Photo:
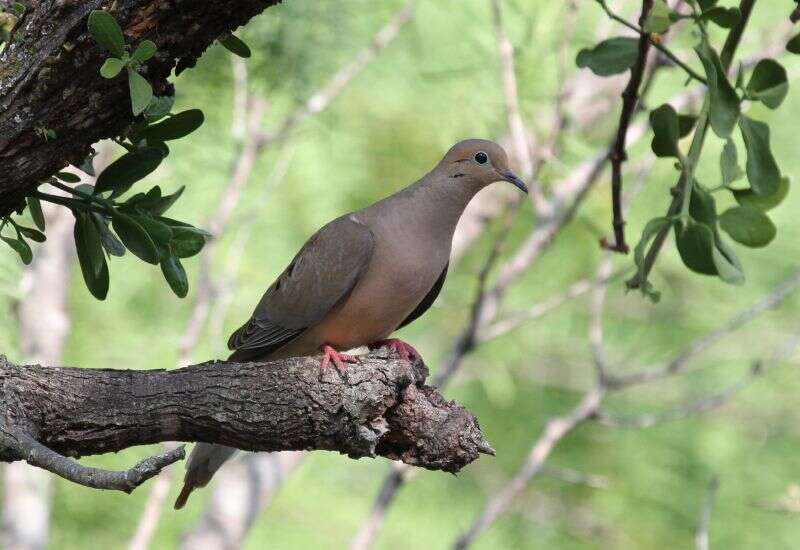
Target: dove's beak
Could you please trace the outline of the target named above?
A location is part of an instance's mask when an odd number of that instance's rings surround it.
[[[528,189],[525,183],[517,176],[513,172],[509,170],[504,170],[502,171],[498,171],[498,174],[502,180],[506,181],[510,183],[518,188],[523,192],[527,194],[528,193]]]

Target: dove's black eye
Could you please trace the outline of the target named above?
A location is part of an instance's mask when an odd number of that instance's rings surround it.
[[[485,164],[488,160],[488,156],[485,152],[481,151],[480,151],[475,154],[474,158],[477,163],[481,164]]]

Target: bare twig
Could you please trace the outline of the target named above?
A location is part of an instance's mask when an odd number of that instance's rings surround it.
[[[708,485],[707,493],[704,499],[698,518],[698,524],[695,536],[695,546],[696,550],[709,550],[709,533],[711,518],[719,485],[719,481],[717,477],[713,477]]]
[[[497,36],[504,98],[509,129],[515,158],[518,162],[521,173],[521,177],[527,181],[534,207],[539,214],[546,214],[550,209],[539,185],[535,179],[531,179],[534,174],[532,148],[528,138],[528,132],[521,116],[514,59],[514,49],[504,25],[502,12],[499,0],[491,0],[492,15]]]
[[[800,282],[800,270],[797,270],[777,286],[766,296],[730,319],[724,324],[715,330],[695,339],[663,367],[614,377],[612,385],[629,386],[656,381],[682,372],[693,358],[724,338],[755,319],[765,312],[775,307],[796,291]]]
[[[648,33],[642,33],[639,39],[637,60],[631,69],[631,74],[628,84],[622,94],[623,101],[617,133],[609,156],[612,172],[612,198],[614,243],[603,243],[606,249],[625,254],[629,253],[629,247],[626,242],[624,228],[625,224],[622,209],[622,190],[623,186],[622,165],[627,159],[627,154],[625,149],[627,132],[638,101],[640,88],[644,73],[651,42]],[[642,7],[639,26],[643,26],[645,21],[653,6],[653,0],[642,0]]]
[[[89,487],[100,489],[117,490],[129,493],[148,479],[156,475],[165,467],[185,457],[184,446],[142,460],[129,470],[116,472],[84,466],[73,460],[50,449],[24,433],[15,433],[19,448],[25,461],[29,464],[46,470],[75,483]]]
[[[397,37],[400,31],[413,17],[417,0],[409,0],[403,6],[378,32],[371,41],[370,45],[361,50],[350,63],[343,67],[316,93],[311,96],[307,101],[285,118],[282,124],[275,131],[260,134],[258,140],[259,147],[264,147],[272,143],[285,139],[294,128],[310,116],[321,112],[334,100],[353,79],[361,73],[366,66]]]
[[[524,465],[506,486],[489,500],[482,511],[477,517],[469,529],[458,539],[452,548],[459,549],[467,548],[483,530],[492,524],[495,520],[508,506],[511,502],[525,487],[532,478],[541,472],[545,462],[554,448],[563,438],[577,427],[592,417],[597,410],[605,395],[605,389],[596,385],[586,392],[578,404],[565,415],[549,420],[546,424],[541,435],[532,448]]]

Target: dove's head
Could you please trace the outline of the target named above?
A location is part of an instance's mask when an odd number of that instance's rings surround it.
[[[468,139],[455,144],[446,154],[438,167],[447,172],[448,180],[480,188],[497,181],[507,181],[527,194],[528,190],[524,182],[509,169],[507,155],[502,147],[496,143],[488,140],[476,139]]]

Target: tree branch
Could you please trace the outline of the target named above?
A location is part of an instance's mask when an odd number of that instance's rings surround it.
[[[16,366],[0,356],[0,400],[5,406],[0,422],[0,461],[24,460],[76,482],[95,487],[130,490],[176,458],[176,451],[139,465],[125,474],[90,471],[66,458],[117,451],[133,446],[168,441],[198,441],[221,444],[253,451],[271,451],[312,449],[337,451],[354,458],[378,455],[428,469],[456,472],[483,454],[493,454],[474,416],[455,402],[446,402],[436,390],[423,384],[428,369],[422,364],[411,365],[382,349],[362,357],[360,364],[341,374],[335,369],[320,370],[319,357],[304,357],[260,364],[251,363],[209,362],[177,370],[136,371],[25,366]]]
[[[639,89],[641,85],[651,44],[649,34],[642,33],[639,39],[637,60],[631,69],[630,79],[622,94],[623,102],[617,134],[609,154],[609,159],[612,171],[612,196],[614,243],[602,242],[605,249],[626,254],[630,250],[626,242],[624,229],[625,223],[622,210],[622,165],[627,159],[627,154],[625,149],[627,132],[639,99]],[[642,7],[639,26],[643,26],[648,15],[653,6],[653,0],[642,0]]]
[[[89,153],[91,145],[101,139],[119,135],[133,121],[127,82],[122,78],[106,80],[98,72],[106,54],[89,35],[86,23],[91,10],[106,8],[118,20],[129,42],[137,43],[145,39],[152,39],[158,46],[157,55],[145,64],[143,72],[158,96],[172,93],[172,86],[167,80],[174,68],[178,72],[193,65],[202,52],[221,35],[242,25],[277,0],[223,0],[219,2],[166,2],[150,0],[89,0],[84,2],[29,2],[25,13],[18,21],[9,43],[0,56],[0,171],[4,176],[0,184],[0,214],[7,214],[18,206],[23,196],[36,188],[40,182],[68,163],[79,164]],[[53,129],[57,138],[46,141],[37,136],[35,128]]]

